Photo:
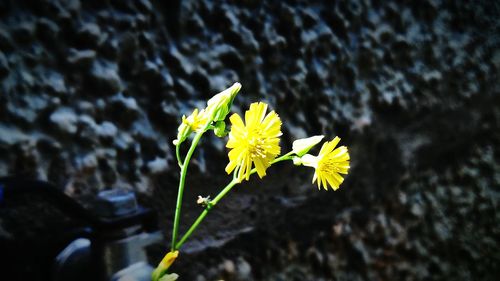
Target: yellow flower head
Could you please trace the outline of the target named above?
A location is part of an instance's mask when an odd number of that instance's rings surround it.
[[[245,124],[238,114],[234,114],[230,117],[231,125],[231,129],[228,142],[226,146],[232,150],[229,153],[229,162],[225,169],[228,174],[229,174],[238,167],[238,181],[241,182],[244,178],[248,181],[253,163],[260,178],[266,175],[266,170],[280,152],[279,138],[282,134],[281,129],[281,121],[278,115],[273,111],[266,115],[267,108],[267,104],[259,102],[250,104],[250,109],[245,112]]]
[[[187,116],[183,115],[181,124],[178,128],[178,132],[177,139],[173,141],[175,145],[184,141],[192,132],[196,132],[202,129],[207,124],[209,116],[208,117],[204,109],[200,111],[195,108],[191,115]]]
[[[329,184],[333,190],[337,190],[344,179],[340,174],[347,174],[350,167],[349,162],[350,158],[347,147],[341,146],[335,149],[335,148],[340,141],[340,137],[335,137],[332,141],[324,143],[320,151],[318,156],[314,156],[307,154],[301,158],[301,163],[305,166],[314,167],[315,171],[313,179],[313,183],[317,180],[319,189],[322,185],[325,190],[327,190]]]
[[[208,117],[206,114],[204,109],[198,112],[198,109],[195,109],[192,113],[192,114],[187,117],[183,116],[182,119],[182,124],[183,124],[187,125],[190,129],[192,131],[197,131],[201,129],[208,121]]]

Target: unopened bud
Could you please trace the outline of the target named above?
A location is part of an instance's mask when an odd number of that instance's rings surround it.
[[[232,85],[232,86],[221,92],[212,97],[207,103],[207,113],[211,116],[213,116],[213,121],[220,121],[225,119],[230,110],[234,98],[241,88],[241,84],[237,82]]]
[[[300,139],[293,142],[292,149],[293,153],[300,157],[307,153],[310,149],[320,142],[325,137],[322,135],[317,135],[319,136],[315,136],[307,138]]]

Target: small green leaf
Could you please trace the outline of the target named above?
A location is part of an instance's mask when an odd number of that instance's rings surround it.
[[[178,279],[179,277],[179,275],[175,273],[170,273],[172,274],[167,274],[163,276],[158,280],[160,281],[174,281]]]
[[[225,132],[226,125],[224,121],[217,121],[215,124],[214,128],[214,132],[216,136],[221,137],[225,137],[227,134],[226,130]]]

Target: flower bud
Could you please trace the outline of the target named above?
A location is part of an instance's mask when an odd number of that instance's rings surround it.
[[[174,251],[167,253],[154,271],[153,270],[152,276],[152,280],[155,281],[159,281],[162,276],[168,269],[179,255],[179,251]]]
[[[307,138],[300,139],[293,142],[292,148],[292,152],[298,156],[300,157],[307,153],[310,149],[320,142],[325,137],[322,135],[317,135],[319,136],[315,136]]]
[[[225,119],[230,110],[234,98],[241,88],[241,84],[237,82],[232,85],[232,86],[225,90],[217,94],[207,101],[207,106],[206,111],[209,116],[213,117],[213,121],[220,121]]]
[[[187,117],[185,115],[182,117],[182,121],[178,128],[178,132],[177,139],[173,141],[173,145],[178,145],[187,139],[192,132],[201,130],[208,122],[208,117],[205,109],[200,111],[195,108],[191,115]]]

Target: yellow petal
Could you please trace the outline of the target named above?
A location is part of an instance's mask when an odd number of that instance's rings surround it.
[[[237,162],[235,161],[229,161],[229,162],[225,168],[226,173],[229,174],[236,168],[237,164]]]
[[[246,127],[245,126],[241,118],[238,114],[235,113],[230,116],[230,121],[233,127],[242,128]]]
[[[255,166],[258,174],[260,178],[263,178],[266,174],[266,167],[262,160],[263,159],[258,158],[254,160]]]
[[[340,141],[341,140],[339,137],[335,137],[332,141],[328,142],[325,142],[322,147],[319,153],[320,156],[330,153]]]
[[[245,160],[246,164],[245,173],[245,179],[248,180],[249,180],[249,178],[252,166],[252,162],[250,158],[251,157],[247,157]]]

